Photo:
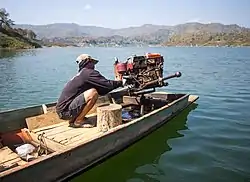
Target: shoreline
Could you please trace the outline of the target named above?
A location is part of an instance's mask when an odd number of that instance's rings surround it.
[[[140,45],[122,46],[103,46],[99,45],[93,46],[74,46],[68,45],[70,46],[63,45],[65,46],[43,46],[38,48],[34,47],[30,48],[17,48],[13,47],[3,48],[0,47],[0,51],[10,51],[27,50],[33,50],[47,48],[96,48],[94,47],[99,48],[117,48],[134,47],[167,47],[171,47],[194,48],[208,47],[215,48],[246,48],[250,47],[250,44],[249,46],[245,45],[243,46],[239,45],[227,46],[218,46],[214,45],[204,46],[188,46],[182,45],[184,46],[176,45]]]

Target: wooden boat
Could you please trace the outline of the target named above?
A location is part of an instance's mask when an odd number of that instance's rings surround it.
[[[70,128],[67,121],[59,120],[55,112],[55,103],[46,104],[2,112],[0,114],[0,131],[2,142],[2,148],[0,145],[0,181],[9,182],[18,180],[23,182],[28,181],[44,182],[51,181],[62,181],[82,170],[86,170],[98,163],[119,152],[161,126],[197,100],[198,96],[186,94],[177,94],[161,92],[147,94],[160,102],[152,110],[145,112],[142,116],[129,120],[124,121],[121,125],[112,128],[105,132],[98,132],[97,127],[91,128]],[[40,147],[45,151],[47,151],[47,155],[39,156],[35,159],[28,162],[20,158],[15,151],[15,145],[29,143],[36,147]],[[115,102],[121,104],[124,108],[134,110],[138,109],[135,103],[129,102],[129,99],[124,99],[124,97],[120,97],[110,99],[110,94],[99,98],[94,108],[88,113],[87,117],[92,118],[96,121],[96,109],[100,104]]]

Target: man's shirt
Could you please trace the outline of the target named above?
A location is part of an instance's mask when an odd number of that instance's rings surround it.
[[[97,70],[91,69],[83,68],[79,73],[74,76],[71,80],[67,82],[59,98],[56,106],[56,110],[60,112],[68,108],[69,105],[75,97],[76,97],[80,94],[89,89],[94,88],[97,90],[98,94],[102,96],[115,89],[121,86],[122,86],[122,81],[115,81],[106,79],[105,77],[100,74]]]

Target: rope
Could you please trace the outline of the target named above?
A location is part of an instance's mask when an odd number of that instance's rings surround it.
[[[44,132],[38,135],[39,144],[38,149],[38,155],[42,155],[45,151],[46,156],[48,154],[48,150],[47,143],[46,145],[44,134],[45,136],[45,132]],[[45,147],[45,149],[42,148],[42,145],[46,146]]]

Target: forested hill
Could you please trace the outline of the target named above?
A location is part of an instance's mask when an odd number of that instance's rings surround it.
[[[175,32],[168,40],[164,41],[164,45],[173,45],[184,46],[188,45],[196,46],[194,45],[211,46],[250,46],[250,29],[236,25],[210,24],[199,24],[195,23],[197,24],[186,24],[178,26],[177,27]]]
[[[181,46],[188,45],[250,45],[249,34],[250,30],[249,28],[241,27],[235,24],[230,25],[226,25],[218,23],[203,24],[201,23],[188,23],[172,26],[146,24],[141,26],[116,29],[92,26],[82,26],[77,24],[59,23],[54,24],[42,25],[15,25],[19,28],[29,29],[35,32],[39,38],[43,39],[46,42],[73,45],[80,44],[84,45],[89,44],[93,45],[110,44],[115,45],[144,44],[148,45],[149,44],[153,45],[157,44],[164,45],[179,45]]]
[[[1,8],[0,11],[0,48],[9,48],[20,49],[33,48],[37,48],[41,47],[41,46],[36,39],[36,35],[32,30],[17,28],[13,28],[14,22],[14,21],[9,18],[9,13],[3,8]]]
[[[72,23],[59,23],[44,25],[26,25],[14,24],[14,21],[10,19],[9,15],[3,7],[0,11],[0,48],[32,48],[41,47],[41,45],[50,46],[54,45],[65,46],[110,46],[153,45],[176,46],[250,46],[250,28],[242,27],[236,24],[226,25],[219,23],[211,23],[207,24],[197,23],[188,23],[172,26],[147,24],[140,26],[115,29],[93,26],[83,26]]]

